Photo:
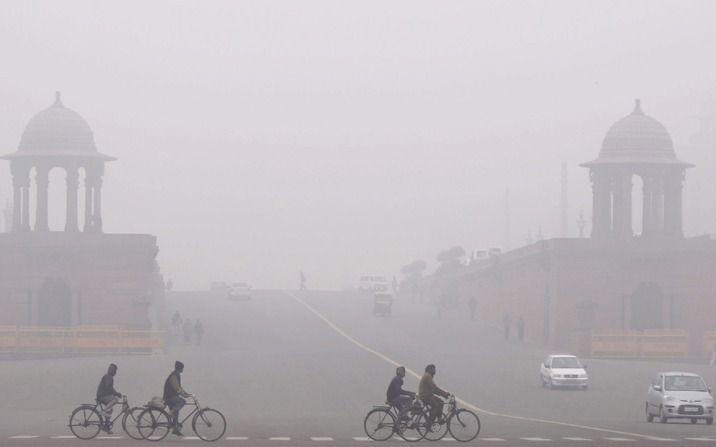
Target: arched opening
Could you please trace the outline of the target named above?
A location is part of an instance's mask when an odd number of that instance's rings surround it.
[[[70,289],[62,279],[58,278],[47,278],[43,283],[38,294],[38,324],[42,326],[72,326],[72,294]]]
[[[630,314],[631,328],[636,330],[653,329],[663,329],[665,325],[663,307],[664,299],[664,295],[660,287],[654,283],[642,283],[631,296],[630,305]]]

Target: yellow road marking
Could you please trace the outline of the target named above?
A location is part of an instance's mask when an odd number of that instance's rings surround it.
[[[470,403],[462,399],[458,398],[456,400],[465,407],[477,412],[492,416],[524,421],[529,422],[534,422],[595,431],[606,433],[617,434],[636,437],[652,440],[658,439],[656,437],[642,434],[623,431],[605,428],[537,418],[500,413],[484,409]],[[314,308],[299,297],[293,294],[288,291],[284,290],[285,294],[303,306],[336,332],[361,349],[374,355],[388,363],[398,367],[403,365],[378,351],[360,342],[347,333]],[[406,372],[410,374],[419,380],[422,376],[410,368],[406,367]]]

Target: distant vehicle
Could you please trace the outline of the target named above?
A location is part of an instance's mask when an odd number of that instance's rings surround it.
[[[543,387],[553,388],[558,387],[566,387],[579,388],[585,391],[588,387],[589,379],[584,366],[575,355],[549,355],[543,362],[540,368],[540,376]]]
[[[654,377],[647,391],[646,408],[646,418],[648,422],[652,422],[654,417],[658,417],[661,423],[665,423],[670,419],[689,419],[692,424],[696,424],[699,419],[703,419],[709,425],[713,424],[714,412],[714,400],[710,389],[699,375],[686,372],[661,372]]]
[[[214,281],[216,282],[211,282],[210,286],[210,290],[213,291],[227,291],[229,287],[227,283],[222,281]]]
[[[246,300],[251,299],[252,295],[251,290],[251,286],[244,282],[237,282],[231,284],[228,288],[228,298],[236,300]]]
[[[490,248],[488,252],[489,253],[489,257],[498,256],[500,256],[502,253],[502,249],[500,248]]]
[[[376,275],[364,275],[359,278],[358,290],[363,292],[390,291],[390,284],[386,276]]]
[[[376,291],[373,296],[373,314],[376,315],[387,316],[392,314],[392,309],[393,297],[392,293],[385,291]]]

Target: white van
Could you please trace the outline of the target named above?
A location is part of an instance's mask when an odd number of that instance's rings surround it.
[[[363,292],[367,292],[390,291],[390,285],[386,276],[378,275],[364,275],[359,278],[359,281],[357,289]]]

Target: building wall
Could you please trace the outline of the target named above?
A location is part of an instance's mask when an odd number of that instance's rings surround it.
[[[525,320],[525,336],[527,340],[548,344],[563,349],[578,350],[591,330],[634,329],[632,305],[640,299],[634,295],[642,284],[660,290],[662,295],[661,302],[640,311],[642,315],[652,311],[660,317],[663,329],[681,329],[689,331],[693,352],[699,351],[703,332],[716,329],[716,266],[716,242],[707,237],[656,243],[637,239],[620,243],[598,243],[589,239],[557,239],[539,242],[476,265],[458,279],[463,299],[473,294],[478,300],[478,316],[494,324],[502,326],[505,313],[511,314],[513,334],[516,321],[521,317]],[[650,290],[646,295],[655,296]]]
[[[130,327],[149,327],[147,312],[150,305],[162,296],[161,279],[156,261],[158,250],[155,237],[147,235],[98,234],[49,232],[45,233],[16,233],[0,234],[0,306],[3,310],[0,314],[0,324],[19,325],[37,325],[50,318],[53,311],[60,313],[68,311],[70,325],[116,325]],[[46,286],[53,290],[43,295],[43,285],[58,281],[67,286],[67,302],[56,293],[58,287]]]

